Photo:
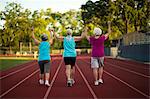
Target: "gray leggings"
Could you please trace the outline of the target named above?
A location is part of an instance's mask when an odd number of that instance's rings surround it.
[[[50,61],[48,60],[43,60],[38,62],[40,68],[40,72],[41,74],[48,73],[49,73],[50,67]]]

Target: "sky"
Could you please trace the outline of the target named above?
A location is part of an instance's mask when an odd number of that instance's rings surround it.
[[[51,8],[52,12],[60,12],[62,13],[68,11],[72,9],[76,10],[80,10],[79,9],[83,3],[84,4],[89,0],[0,0],[0,11],[6,10],[5,9],[5,7],[8,3],[13,2],[21,4],[21,6],[25,9],[27,8],[31,10],[32,11],[43,9],[46,10],[47,8]],[[2,26],[3,26],[5,22],[4,20],[0,20],[0,28],[2,28]],[[94,2],[98,0],[92,0]]]
[[[52,12],[59,12],[57,11],[61,12],[65,12],[71,10],[69,9],[73,9],[78,10],[81,6],[81,5],[86,3],[88,0],[0,0],[0,11],[4,10],[6,5],[7,5],[7,2],[15,2],[20,3],[23,8],[27,8],[31,10],[31,11],[50,8],[52,9]],[[94,2],[98,0],[92,0]]]

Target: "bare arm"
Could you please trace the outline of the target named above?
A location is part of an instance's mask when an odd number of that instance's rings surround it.
[[[86,32],[85,30],[84,35],[89,42],[90,40],[90,36],[87,35],[87,26],[86,28]]]
[[[108,21],[108,34],[107,32],[104,36],[106,37],[104,38],[108,38],[108,37],[111,32],[111,23],[112,22]]]
[[[49,29],[50,34],[50,38],[49,42],[51,46],[53,43],[53,30],[51,29]]]
[[[34,29],[32,27],[32,37],[36,45],[39,45],[40,43],[40,41],[36,39],[34,33]]]
[[[53,31],[54,37],[59,40],[62,41],[64,40],[64,37],[62,36],[58,36],[54,31],[53,29]]]
[[[84,38],[85,34],[86,31],[87,33],[87,28],[85,28],[80,37],[79,35],[78,38],[76,35],[74,38],[75,41],[80,41]]]
[[[88,41],[90,41],[90,36],[86,35],[85,36]]]
[[[81,36],[77,37],[79,36],[74,36],[74,40],[77,41],[81,41],[82,37]]]

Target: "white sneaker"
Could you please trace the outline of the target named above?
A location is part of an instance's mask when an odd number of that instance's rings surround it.
[[[103,80],[101,79],[97,80],[99,81],[99,83],[103,84]]]
[[[99,85],[99,81],[97,79],[94,83],[95,86]]]
[[[45,81],[45,85],[49,87],[50,85],[48,81]]]
[[[67,86],[70,87],[72,86],[72,81],[70,80],[67,81]]]
[[[44,84],[44,80],[40,79],[39,82],[40,84]]]
[[[71,79],[73,85],[74,83],[75,85],[75,80],[73,79]]]

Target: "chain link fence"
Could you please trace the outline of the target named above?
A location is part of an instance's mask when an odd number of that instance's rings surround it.
[[[146,44],[150,44],[150,31],[145,33],[139,32],[131,33],[127,34],[124,36],[123,37],[123,44],[124,46],[131,45],[137,45]]]

